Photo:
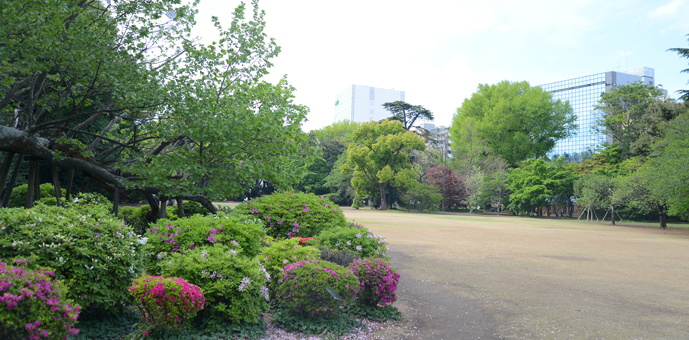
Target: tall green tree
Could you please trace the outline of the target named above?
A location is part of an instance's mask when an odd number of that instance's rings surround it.
[[[402,101],[394,101],[396,102],[384,103],[382,106],[392,114],[387,119],[401,122],[404,129],[408,131],[415,127],[414,124],[418,119],[425,119],[432,122],[434,119],[433,113],[429,110],[419,105],[412,105]]]
[[[322,143],[326,141],[336,141],[345,145],[346,147],[351,141],[351,137],[353,133],[361,124],[361,123],[346,120],[344,121],[340,121],[316,130],[312,130],[311,133],[315,136],[318,143]]]
[[[603,112],[603,116],[600,122],[602,131],[612,137],[614,143],[618,143],[622,158],[626,159],[635,156],[647,156],[650,152],[650,148],[654,141],[661,137],[663,132],[663,124],[677,116],[683,107],[672,99],[665,97],[661,89],[638,82],[614,88],[610,91],[602,94],[600,101],[596,108]]]
[[[543,156],[554,147],[556,141],[570,135],[576,128],[576,118],[569,104],[553,99],[551,94],[538,87],[532,87],[526,82],[514,82],[504,81],[494,85],[480,84],[476,93],[464,101],[454,117],[452,131],[462,131],[460,126],[475,122],[476,135],[477,139],[485,142],[492,152],[506,160],[512,167],[522,160]],[[461,143],[461,139],[453,143]]]
[[[682,58],[686,58],[689,59],[689,48],[671,48],[667,50],[669,51],[673,51],[679,54]],[[689,101],[689,90],[681,90],[677,91],[681,94],[681,98],[685,101]],[[683,73],[689,73],[689,68],[688,68],[681,71]]]
[[[407,161],[408,154],[415,150],[421,151],[425,149],[424,141],[413,132],[407,131],[400,122],[386,120],[381,123],[371,122],[362,124],[352,135],[352,142],[347,149],[347,163],[340,168],[343,174],[353,173],[352,184],[358,195],[363,197],[379,195],[381,202],[380,209],[385,210],[389,207],[386,198],[386,187],[391,186],[397,188],[403,188],[416,182],[410,169],[410,165]]]

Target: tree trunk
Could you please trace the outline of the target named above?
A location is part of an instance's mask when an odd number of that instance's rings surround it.
[[[177,197],[178,215],[179,218],[184,218],[185,216],[185,214],[183,204],[183,200],[179,197]]]
[[[51,175],[53,184],[58,207],[62,207],[61,196],[61,190],[59,180],[58,171],[57,167],[51,165]]]
[[[41,199],[40,184],[40,173],[39,171],[40,169],[38,160],[35,161],[35,165],[34,182],[35,180],[34,189],[34,201],[37,201]]]
[[[28,209],[33,208],[35,179],[36,167],[36,161],[30,161],[29,166],[29,170],[27,182],[28,182],[27,190],[27,194],[25,204],[25,208]]]
[[[145,216],[147,220],[151,223],[155,222],[157,219],[159,211],[159,205],[151,193],[144,192],[144,194],[151,209]]]
[[[8,152],[3,163],[2,168],[0,174],[0,207],[2,204],[2,199],[1,195],[3,191],[11,166],[15,153],[13,152]]]
[[[379,209],[382,210],[387,210],[388,208],[385,195],[385,186],[387,186],[383,184],[379,184],[379,187],[381,195],[381,204]]]
[[[615,222],[615,214],[614,205],[611,205],[611,214],[612,212],[611,219],[611,224],[613,225],[617,224]]]
[[[10,181],[8,185],[4,199],[2,205],[2,207],[7,207],[9,203],[10,197],[16,183],[16,182],[20,168],[24,158],[24,155],[20,154],[15,164]]]
[[[658,205],[659,213],[660,226],[662,229],[666,229],[667,228],[666,219],[666,215],[664,207],[660,205]]]
[[[73,182],[74,176],[75,171],[74,168],[70,168],[69,171],[67,183],[66,188],[66,196],[65,196],[67,201],[71,201],[71,195]]]
[[[160,206],[158,219],[162,219],[166,218],[166,210],[168,198],[166,197],[162,197],[161,195],[160,202]]]

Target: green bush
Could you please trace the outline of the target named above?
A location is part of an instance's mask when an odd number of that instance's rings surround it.
[[[13,189],[10,199],[8,203],[8,207],[12,208],[25,207],[28,188],[28,184],[23,184],[25,185],[18,186]],[[41,202],[47,205],[51,205],[55,206],[57,202],[55,197],[55,193],[54,186],[49,183],[45,183],[40,185],[40,198]],[[66,193],[65,189],[62,187],[61,192],[63,199]]]
[[[82,205],[94,204],[99,205],[103,205],[111,209],[113,204],[110,200],[101,194],[93,192],[94,193],[79,193],[72,201],[72,203]]]
[[[319,235],[316,238],[318,245],[340,250],[347,250],[356,254],[362,258],[375,257],[385,258],[388,249],[386,240],[382,237],[374,234],[369,230],[363,228],[359,225],[352,225],[346,227],[334,228],[325,230]]]
[[[50,338],[51,339],[61,339],[77,333],[78,329],[72,328],[78,318],[80,307],[75,305],[72,300],[66,298],[67,288],[59,281],[53,281],[54,272],[46,268],[34,270],[25,269],[26,260],[16,260],[17,267],[7,265],[0,260],[0,338],[10,340]]]
[[[204,216],[212,214],[204,206],[199,203],[195,201],[193,201],[183,200],[183,205],[185,216],[192,216],[196,214],[204,215]],[[179,209],[174,209],[176,214],[177,210]],[[177,208],[176,205],[175,208]]]
[[[256,257],[260,251],[262,239],[266,236],[266,232],[261,223],[252,217],[236,214],[219,213],[209,216],[195,215],[187,218],[172,220],[165,219],[159,220],[152,226],[147,234],[148,239],[145,250],[145,257],[148,265],[147,272],[158,275],[160,271],[155,264],[162,258],[173,253],[186,253],[196,247],[209,246],[216,244],[231,246],[236,248],[240,255],[244,255],[250,258]]]
[[[300,246],[298,238],[288,239],[278,242],[274,242],[267,247],[262,248],[261,252],[258,257],[259,261],[265,266],[271,278],[275,278],[270,283],[271,288],[276,288],[276,280],[283,271],[283,268],[289,264],[304,260],[317,260],[319,252],[315,247],[307,246]]]
[[[75,301],[84,308],[93,308],[108,312],[119,312],[130,302],[127,290],[132,279],[138,276],[141,267],[137,257],[138,240],[130,227],[125,226],[110,213],[109,209],[101,205],[69,205],[65,208],[43,205],[39,205],[32,209],[0,209],[0,258],[9,258],[17,256],[35,256],[37,265],[54,268],[58,279],[64,279],[70,287],[67,297]]]
[[[318,260],[314,261],[304,260],[285,266],[283,274],[279,277],[276,295],[278,301],[288,308],[292,314],[309,314],[319,316],[327,316],[333,314],[340,304],[345,304],[355,299],[359,288],[359,281],[350,269],[329,262]],[[339,304],[325,288],[330,288],[343,299]]]
[[[320,255],[320,259],[329,262],[335,263],[344,267],[347,267],[356,260],[361,258],[361,256],[353,252],[349,251],[345,249],[333,249],[326,247],[319,247]]]
[[[270,236],[283,238],[296,236],[311,237],[318,235],[321,231],[330,228],[347,225],[346,220],[339,206],[328,199],[311,194],[288,192],[284,192],[264,196],[258,199],[241,204],[235,207],[235,211],[240,211],[257,216],[264,222]]]
[[[142,276],[134,281],[128,292],[132,295],[136,307],[142,315],[142,322],[145,326],[140,332],[159,329],[166,330],[175,329],[189,325],[189,321],[204,307],[205,299],[201,290],[198,286],[191,284],[180,278],[171,277],[167,278],[146,276]]]
[[[362,198],[360,197],[355,197],[352,204],[352,208],[357,209],[358,209],[364,206],[364,202]]]
[[[176,253],[161,261],[162,272],[163,276],[180,277],[202,288],[206,301],[206,315],[212,319],[220,322],[224,319],[236,323],[244,322],[253,323],[257,322],[263,311],[267,309],[269,297],[266,285],[267,279],[265,269],[255,260],[238,255],[236,249],[230,246],[215,245],[211,246],[196,247],[184,254]]]

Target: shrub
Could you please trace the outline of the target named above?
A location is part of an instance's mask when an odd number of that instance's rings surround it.
[[[244,322],[253,323],[257,322],[263,310],[267,309],[269,297],[266,285],[267,277],[265,269],[254,259],[249,259],[239,255],[235,248],[228,246],[216,245],[212,246],[196,247],[185,254],[177,253],[170,255],[169,259],[162,261],[162,270],[163,276],[181,277],[191,283],[198,285],[203,291],[206,301],[206,308],[211,318],[217,320],[228,319],[235,323]]]
[[[101,205],[69,206],[65,208],[39,205],[32,209],[0,209],[0,258],[8,258],[16,256],[35,256],[37,265],[55,268],[55,278],[63,279],[71,286],[67,296],[84,308],[95,308],[107,312],[118,312],[130,301],[127,289],[131,281],[140,270],[140,264],[137,260],[138,239],[129,227],[124,225],[110,214],[109,209]]]
[[[341,302],[346,306],[346,302],[355,299],[359,288],[359,281],[350,269],[328,262],[318,260],[314,261],[304,260],[286,266],[283,273],[278,280],[276,295],[279,301],[283,304],[293,313],[302,314],[308,313],[319,316],[326,316],[332,314],[335,308],[339,308]],[[340,296],[343,300],[338,303],[325,288],[330,288]]]
[[[124,206],[119,208],[118,214],[118,218],[122,220],[125,224],[130,226],[137,234],[143,234],[148,228],[148,222],[145,217],[146,212],[151,208],[148,206],[145,207],[149,208],[145,210],[141,208],[132,207],[128,206]]]
[[[364,206],[364,202],[362,198],[360,197],[356,197],[353,199],[352,208],[357,209],[358,209]]]
[[[264,223],[269,235],[275,237],[292,237],[296,236],[311,237],[318,235],[322,230],[334,227],[348,225],[340,207],[325,198],[311,194],[288,192],[284,192],[264,196],[258,199],[241,204],[235,207],[235,211],[240,211],[260,217]]]
[[[181,328],[189,325],[189,321],[196,315],[198,311],[203,309],[205,301],[203,293],[199,287],[189,283],[181,278],[164,278],[157,276],[143,276],[134,281],[128,292],[133,298],[136,307],[142,315],[142,321],[146,326],[142,329],[146,331],[157,329],[167,330]]]
[[[13,189],[8,205],[9,208],[25,207],[27,194],[28,190],[28,183],[14,188]],[[40,185],[40,198],[41,202],[47,205],[57,205],[57,201],[55,197],[55,193],[53,185],[49,183],[45,183]],[[63,199],[66,193],[64,188],[61,189]]]
[[[319,247],[320,255],[320,259],[329,262],[335,263],[344,267],[348,267],[355,260],[361,257],[355,253],[349,251],[345,249],[332,249],[325,247]]]
[[[395,293],[399,280],[400,275],[385,261],[380,259],[362,259],[354,262],[351,267],[352,271],[360,278],[360,292],[358,300],[365,305],[372,306],[378,306],[379,304],[383,307],[396,301],[396,297]]]
[[[356,254],[362,258],[373,257],[385,257],[388,249],[386,241],[383,237],[375,235],[369,229],[364,229],[359,225],[353,224],[347,227],[334,228],[325,230],[316,238],[319,245],[339,250],[347,250]]]
[[[204,215],[204,216],[212,214],[204,207],[199,202],[193,201],[183,201],[183,205],[185,216],[192,216],[196,214]],[[177,209],[175,209],[175,212],[177,212]]]
[[[28,260],[16,260],[17,267],[0,262],[0,339],[36,339],[45,338],[54,339],[63,338],[78,333],[78,329],[73,328],[79,314],[80,307],[74,304],[72,300],[66,298],[67,288],[59,281],[53,281],[54,272],[45,268],[34,270],[25,269]]]
[[[174,253],[185,253],[197,247],[204,246],[211,246],[216,244],[234,247],[239,254],[252,258],[256,256],[261,249],[261,242],[266,233],[262,225],[251,217],[235,214],[218,213],[218,215],[204,216],[198,215],[176,220],[160,220],[152,226],[147,234],[148,238],[145,254],[149,266],[147,269],[150,273],[159,274],[159,270],[154,264],[164,257]]]
[[[316,248],[308,246],[299,246],[299,239],[287,239],[279,242],[273,242],[270,246],[262,248],[261,252],[258,257],[259,261],[263,264],[272,278],[278,278],[283,271],[283,268],[289,264],[304,260],[316,260],[318,256],[318,251]],[[276,285],[276,281],[272,280],[270,284],[273,289]]]
[[[72,203],[82,205],[94,204],[107,206],[108,208],[112,208],[112,202],[107,198],[101,194],[93,192],[94,193],[79,193],[72,201]]]

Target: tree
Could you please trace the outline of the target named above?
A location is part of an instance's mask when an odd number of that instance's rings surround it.
[[[391,102],[383,104],[384,108],[389,111],[392,115],[386,119],[401,122],[405,130],[410,131],[417,119],[421,118],[432,122],[434,119],[432,112],[419,105],[412,105],[402,101]]]
[[[512,166],[523,160],[543,156],[554,147],[556,141],[569,136],[576,127],[574,114],[569,104],[553,100],[552,95],[538,87],[532,87],[526,82],[514,82],[504,81],[494,85],[480,84],[476,93],[464,101],[454,117],[452,125],[452,131],[461,131],[462,125],[475,124],[475,136],[480,140],[484,141],[490,150],[504,159]]]
[[[474,167],[469,175],[465,180],[465,188],[467,196],[464,202],[469,206],[470,212],[473,212],[474,207],[479,205],[482,203],[482,199],[483,194],[481,190],[483,186],[485,175],[476,165]]]
[[[507,164],[502,158],[496,157],[498,158],[491,158],[487,159],[487,165],[488,173],[485,177],[481,191],[484,198],[483,202],[489,202],[496,205],[499,210],[505,201],[505,198],[509,196],[509,189],[507,180],[508,170]]]
[[[336,141],[345,145],[346,147],[351,141],[351,136],[356,129],[361,125],[361,123],[350,121],[344,120],[346,121],[340,121],[316,130],[310,132],[315,136],[318,143],[320,144],[326,141]]]
[[[13,47],[1,49],[0,110],[3,120],[0,129],[0,150],[33,156],[57,166],[87,172],[102,184],[116,188],[130,188],[150,194],[196,200],[214,212],[210,199],[236,196],[257,181],[269,182],[279,188],[286,188],[299,179],[301,169],[289,169],[289,159],[307,139],[300,129],[308,109],[293,103],[293,89],[284,79],[273,85],[262,80],[280,48],[264,34],[264,13],[253,3],[253,17],[246,19],[244,4],[236,8],[231,26],[226,30],[214,19],[221,40],[207,45],[196,43],[190,35],[195,9],[178,5],[175,0],[122,1],[107,5],[94,1],[34,1],[21,6],[3,2],[0,45]],[[86,129],[103,118],[107,123],[94,134]],[[164,21],[162,15],[171,10],[175,19]],[[85,145],[84,135],[92,139]]]
[[[458,172],[444,165],[436,164],[430,168],[427,174],[427,182],[435,187],[441,195],[443,208],[446,207],[455,208],[461,205],[463,205],[467,198],[467,195],[464,182],[458,173]]]
[[[386,200],[386,188],[390,186],[400,188],[410,185],[414,181],[407,158],[409,153],[415,150],[425,150],[425,143],[415,133],[405,130],[401,123],[397,121],[383,121],[382,123],[372,122],[362,124],[352,135],[352,142],[347,149],[347,163],[340,168],[343,174],[347,174],[353,171],[353,177],[351,182],[358,195],[363,197],[379,195],[381,202],[380,209],[385,211],[388,207]]]
[[[671,99],[663,96],[662,90],[651,85],[646,85],[639,81],[631,84],[614,88],[610,91],[602,94],[599,104],[595,107],[604,113],[600,123],[604,132],[610,136],[620,149],[622,160],[634,156],[647,156],[650,152],[650,148],[654,141],[663,136],[663,123],[672,119],[678,114],[682,106]]]
[[[547,184],[548,178],[548,166],[544,159],[541,158],[529,161],[524,161],[519,168],[512,169],[508,177],[509,185],[509,189],[513,192],[510,196],[510,203],[508,207],[513,213],[528,212],[546,205],[548,199],[553,196],[552,190],[548,188]]]
[[[490,149],[487,143],[479,137],[479,133],[477,120],[472,117],[462,116],[464,117],[455,117],[450,128],[450,138],[452,142],[452,147],[455,164],[462,174],[467,174],[472,170],[474,166],[481,166],[490,153]]]
[[[435,186],[418,182],[414,182],[407,188],[402,196],[409,209],[412,204],[417,204],[420,213],[423,213],[424,209],[436,206],[442,199],[442,195]]]
[[[622,179],[618,192],[629,208],[636,209],[643,212],[650,213],[654,212],[658,214],[659,218],[660,227],[664,229],[668,227],[666,223],[669,202],[667,197],[656,186],[654,189],[654,180],[658,179],[655,175],[653,169],[644,166],[643,168],[627,177]]]
[[[669,51],[673,51],[679,54],[682,58],[686,58],[689,59],[689,48],[671,48],[667,50]],[[681,90],[677,91],[677,92],[681,93],[681,97],[685,102],[689,100],[689,90]],[[683,73],[689,73],[689,68],[688,68],[681,71]]]
[[[341,154],[331,171],[325,179],[325,186],[330,189],[331,194],[328,195],[328,198],[337,204],[343,205],[352,204],[355,197],[355,191],[351,184],[353,176],[351,172],[344,174],[340,169],[347,161],[347,152]]]
[[[615,226],[615,207],[623,204],[623,197],[622,193],[619,189],[619,182],[618,178],[601,175],[590,174],[581,177],[576,181],[574,186],[577,203],[590,209],[595,208],[603,208],[609,211],[611,218],[611,224]]]

